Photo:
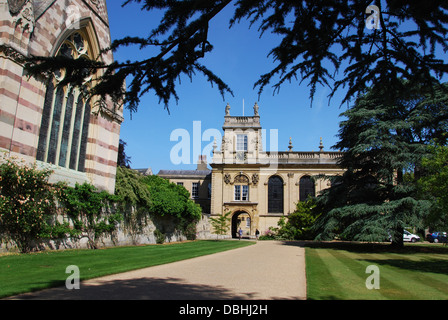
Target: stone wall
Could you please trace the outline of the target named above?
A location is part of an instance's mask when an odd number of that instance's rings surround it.
[[[147,221],[146,225],[139,231],[132,232],[131,229],[122,222],[112,234],[100,238],[96,244],[100,248],[119,246],[126,246],[139,245],[156,244],[156,238],[153,232],[157,229],[166,234],[165,243],[187,241],[187,237],[177,230],[176,231],[174,220],[170,217],[158,217]],[[43,250],[85,249],[89,247],[87,238],[77,239],[67,239],[46,241],[39,244],[38,248]],[[216,235],[210,233],[210,225],[208,215],[203,215],[196,228],[197,232],[197,240],[217,239]],[[0,242],[0,253],[11,252],[18,252],[17,247],[12,243],[8,243]]]

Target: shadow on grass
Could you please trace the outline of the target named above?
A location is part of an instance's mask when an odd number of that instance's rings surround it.
[[[88,284],[81,282],[79,290],[69,290],[64,287],[60,287],[21,295],[7,298],[17,300],[237,300],[250,299],[254,294],[248,293],[243,295],[234,293],[226,288],[213,286],[185,283],[184,280],[176,278],[138,278],[135,279],[103,281],[97,284]]]
[[[338,241],[321,242],[317,241],[281,241],[285,245],[289,245],[294,246],[316,248],[340,250],[343,250],[355,253],[388,253],[411,254],[419,253],[438,254],[444,254],[448,255],[448,246],[442,245],[425,243],[409,244],[405,244],[403,248],[392,247],[389,243],[372,243],[360,242]]]
[[[406,270],[412,271],[432,273],[437,273],[441,274],[448,275],[448,260],[431,259],[427,259],[419,261],[415,261],[406,259],[361,259],[364,261],[379,265],[386,265]]]
[[[429,244],[406,244],[403,248],[399,249],[393,247],[388,243],[372,243],[350,242],[335,241],[329,242],[303,241],[283,241],[284,245],[337,250],[341,250],[357,254],[384,254],[381,259],[362,257],[355,260],[366,261],[372,264],[382,265],[386,265],[404,270],[429,273],[435,273],[448,275],[448,246]],[[423,259],[414,260],[410,259],[414,254],[418,254]],[[388,254],[394,254],[389,258]]]

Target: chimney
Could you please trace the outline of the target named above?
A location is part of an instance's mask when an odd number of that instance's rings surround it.
[[[195,170],[208,170],[207,165],[207,156],[205,155],[199,155],[197,165],[197,169]]]

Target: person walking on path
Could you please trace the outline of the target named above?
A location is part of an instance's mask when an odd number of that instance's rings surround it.
[[[239,240],[241,240],[243,231],[242,231],[241,227],[238,232],[239,236]]]

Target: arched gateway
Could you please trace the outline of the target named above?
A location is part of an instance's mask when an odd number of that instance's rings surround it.
[[[231,232],[232,238],[237,238],[239,237],[238,233],[241,228],[242,232],[242,237],[248,238],[251,234],[252,221],[251,217],[247,212],[239,210],[240,211],[235,211],[235,212],[232,216],[232,225]]]

